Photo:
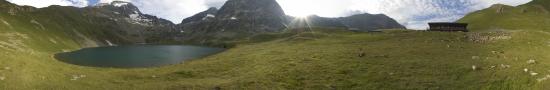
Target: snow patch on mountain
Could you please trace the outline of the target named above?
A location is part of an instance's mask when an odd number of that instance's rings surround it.
[[[129,20],[128,18],[129,22],[131,22],[133,24],[138,24],[146,26],[150,26],[154,25],[152,23],[153,20],[151,20],[139,14],[130,14],[129,16]]]
[[[210,18],[215,18],[216,16],[212,14],[207,14],[206,17],[205,17],[201,20],[206,20]]]
[[[130,14],[129,17],[133,19],[136,19],[141,15],[137,14]]]
[[[124,2],[121,2],[117,3],[112,3],[113,6],[118,7],[125,6],[129,4],[130,3]]]
[[[207,14],[206,18],[207,17],[211,17],[214,18],[216,16],[212,14]]]

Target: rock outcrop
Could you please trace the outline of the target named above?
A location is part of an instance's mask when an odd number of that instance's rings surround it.
[[[116,31],[119,32],[119,36],[127,38],[136,43],[157,43],[160,41],[168,39],[172,39],[175,33],[179,31],[176,27],[176,25],[169,21],[164,19],[159,18],[155,16],[144,14],[140,12],[138,8],[132,4],[128,2],[118,1],[114,1],[111,3],[105,3],[99,4],[93,7],[84,8],[89,11],[91,15],[104,18],[108,18],[116,23],[111,27],[117,27]]]
[[[183,21],[183,23],[179,25],[185,32],[184,36],[186,40],[196,41],[203,43],[212,41],[216,41],[234,39],[242,38],[253,35],[259,33],[273,32],[277,32],[282,31],[285,27],[285,23],[288,22],[284,12],[277,2],[274,0],[229,0],[218,10],[210,9],[189,18]]]

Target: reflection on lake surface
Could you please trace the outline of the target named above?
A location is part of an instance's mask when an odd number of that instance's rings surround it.
[[[197,46],[175,45],[133,45],[131,46],[123,46],[107,47],[87,48],[72,52],[62,53],[56,54],[55,57],[59,60],[64,62],[73,64],[86,66],[105,67],[131,68],[140,67],[146,67],[159,66],[173,64],[177,64],[182,62],[186,60],[195,59],[218,53],[223,51],[226,49],[221,48],[201,47]]]

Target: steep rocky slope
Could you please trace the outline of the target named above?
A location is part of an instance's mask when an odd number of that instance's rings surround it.
[[[119,1],[115,1],[111,3],[104,3],[96,5],[92,7],[83,8],[88,11],[90,15],[96,16],[97,17],[108,18],[117,24],[111,24],[107,26],[112,27],[116,27],[121,36],[127,38],[136,43],[159,43],[160,41],[171,40],[176,33],[181,31],[175,27],[177,26],[170,21],[153,16],[141,13],[137,7],[132,4],[128,2]]]
[[[243,38],[256,34],[260,33],[273,32],[280,32],[285,28],[284,24],[287,23],[284,11],[275,0],[229,0],[218,10],[212,9],[198,14],[183,21],[179,26],[182,27],[185,32],[184,39],[190,42],[200,43],[219,42],[236,39]]]

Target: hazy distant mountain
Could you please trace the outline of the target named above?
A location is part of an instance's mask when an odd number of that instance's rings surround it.
[[[403,29],[407,28],[405,27],[400,24],[395,20],[383,14],[372,14],[364,13],[366,14],[362,14],[354,15],[346,17],[338,18],[339,20],[340,21],[349,28],[351,29],[355,29],[365,31],[383,29]]]
[[[366,13],[364,14],[359,14],[346,17],[332,18],[321,17],[316,15],[309,16],[304,18],[296,18],[292,17],[291,20],[292,21],[289,25],[289,27],[294,28],[300,28],[309,26],[320,27],[335,27],[348,28],[349,30],[364,31],[369,31],[381,29],[402,29],[406,28],[398,23],[398,22],[391,18],[385,15],[381,14],[374,14],[376,15]]]
[[[342,23],[339,19],[335,18],[331,18],[321,17],[316,15],[312,15],[310,16],[305,17],[301,18],[298,18],[290,16],[289,17],[289,21],[291,21],[288,25],[289,28],[301,28],[318,27],[339,27],[346,28],[347,26]]]

